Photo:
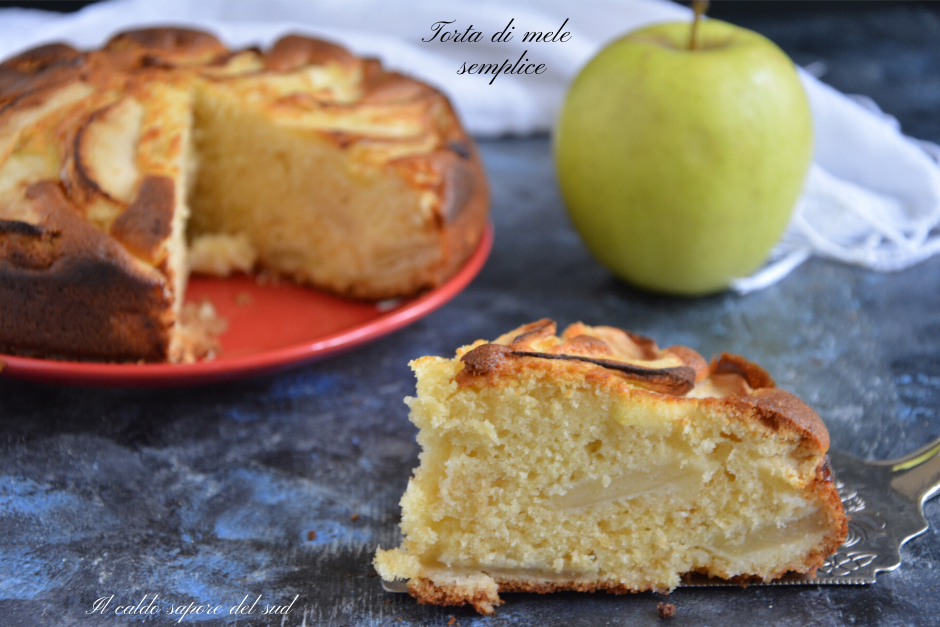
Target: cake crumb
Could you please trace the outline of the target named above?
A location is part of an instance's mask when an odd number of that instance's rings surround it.
[[[386,312],[390,311],[394,309],[400,305],[403,299],[399,298],[393,298],[380,301],[375,304],[376,310],[380,312]]]
[[[281,278],[278,274],[268,271],[261,270],[255,277],[256,284],[263,286],[270,285],[279,285],[281,282]]]
[[[459,627],[459,623],[457,622],[456,617],[452,616],[447,622],[446,624],[448,627],[452,626],[456,624]]]
[[[250,293],[246,292],[239,292],[235,297],[235,305],[242,307],[247,306],[253,303],[253,298]]]
[[[233,234],[219,233],[200,235],[192,240],[189,247],[187,263],[193,273],[219,277],[226,277],[238,272],[249,273],[253,268],[257,260],[257,253],[246,234],[242,233]]]
[[[353,513],[349,518],[350,521],[355,521],[359,519],[360,515],[357,513]]]
[[[221,350],[221,345],[217,337],[227,330],[228,324],[226,319],[218,315],[214,305],[205,297],[200,303],[188,302],[183,305],[176,323],[177,335],[177,344],[172,350],[176,353],[174,359],[182,363],[194,363],[199,360],[209,361],[215,358]]]
[[[676,607],[674,604],[661,602],[657,604],[657,610],[660,618],[668,618],[674,615],[676,611]]]
[[[307,541],[311,541],[316,539],[317,535],[316,531],[312,530],[309,530],[307,534]]]

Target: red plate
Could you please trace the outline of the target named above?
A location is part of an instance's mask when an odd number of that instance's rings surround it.
[[[436,310],[463,290],[481,270],[491,250],[493,235],[491,225],[485,232],[476,250],[459,272],[438,288],[414,298],[397,303],[370,303],[348,300],[291,284],[259,284],[253,277],[239,276],[221,279],[192,276],[187,292],[187,301],[200,302],[207,297],[221,316],[228,320],[228,328],[220,337],[222,352],[215,360],[186,365],[164,364],[111,364],[34,359],[0,354],[0,361],[7,363],[2,375],[20,379],[45,382],[102,386],[155,387],[191,385],[235,379],[305,363],[344,351],[397,330]]]

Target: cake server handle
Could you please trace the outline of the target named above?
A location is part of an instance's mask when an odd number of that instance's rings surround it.
[[[940,493],[940,437],[919,450],[903,458],[885,463],[890,466],[893,476],[891,483],[892,488],[904,494],[920,505]]]

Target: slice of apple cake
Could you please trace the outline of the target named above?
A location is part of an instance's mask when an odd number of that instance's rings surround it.
[[[845,540],[846,519],[828,467],[829,434],[817,414],[795,396],[778,388],[766,371],[740,357],[725,353],[708,364],[696,351],[680,346],[661,349],[650,339],[613,328],[573,324],[558,338],[554,321],[540,319],[489,342],[480,341],[459,349],[455,358],[423,357],[411,363],[417,375],[417,397],[407,399],[423,452],[402,501],[402,547],[378,551],[374,565],[385,580],[404,579],[419,602],[449,605],[471,603],[480,613],[491,613],[505,591],[606,590],[616,593],[676,588],[685,573],[702,573],[713,577],[770,580],[789,572],[810,573]]]

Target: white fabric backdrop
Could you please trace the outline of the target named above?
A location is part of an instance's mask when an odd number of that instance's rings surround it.
[[[100,46],[111,34],[126,28],[160,24],[190,25],[210,30],[230,46],[267,45],[288,32],[308,33],[341,43],[356,53],[380,57],[390,67],[424,79],[447,92],[471,132],[482,137],[550,131],[567,83],[605,43],[628,30],[654,22],[690,18],[688,8],[655,0],[613,0],[492,2],[465,0],[406,2],[383,0],[326,0],[318,2],[291,0],[162,0],[116,0],[89,6],[76,13],[63,15],[23,9],[0,9],[0,59],[41,43],[64,41],[81,48]],[[813,111],[816,135],[816,156],[789,228],[763,270],[735,282],[735,288],[745,293],[774,283],[812,255],[820,255],[878,270],[901,270],[940,251],[940,147],[905,137],[892,119],[867,100],[848,98],[802,71],[802,77]],[[539,76],[500,75],[489,85],[491,76],[456,75],[463,62],[514,62],[525,52],[530,62],[546,64],[546,72]],[[430,41],[434,22],[455,20],[444,29],[464,33],[469,26],[482,34],[479,42]],[[523,43],[524,31],[557,31],[566,18],[570,40],[564,43]],[[512,41],[493,43],[490,38],[513,19]]]

